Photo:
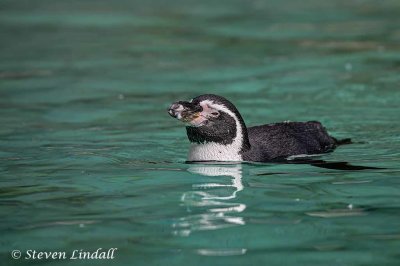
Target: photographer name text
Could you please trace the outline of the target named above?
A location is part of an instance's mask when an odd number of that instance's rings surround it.
[[[11,253],[12,258],[16,259],[35,260],[68,260],[66,259],[73,260],[111,260],[115,258],[115,253],[118,248],[111,248],[107,249],[99,248],[98,249],[90,251],[85,250],[81,249],[73,250],[72,252],[60,251],[45,251],[27,250],[23,252],[19,250],[13,250]]]

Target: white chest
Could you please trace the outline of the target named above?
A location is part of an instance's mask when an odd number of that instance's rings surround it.
[[[191,144],[189,151],[188,157],[188,161],[242,161],[242,157],[239,153],[241,147],[235,143],[228,145],[224,145],[212,142],[202,144]]]

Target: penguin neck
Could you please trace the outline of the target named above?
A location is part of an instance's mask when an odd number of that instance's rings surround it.
[[[187,128],[188,137],[191,142],[188,157],[188,161],[243,161],[242,154],[247,151],[251,148],[249,140],[248,135],[247,129],[243,120],[239,114],[239,119],[235,119],[236,125],[236,134],[228,141],[211,141],[204,137],[203,141],[194,141],[194,138],[189,134],[193,134],[193,129]]]

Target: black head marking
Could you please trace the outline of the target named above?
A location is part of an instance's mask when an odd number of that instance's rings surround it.
[[[209,118],[207,122],[203,125],[199,127],[194,127],[190,126],[186,127],[188,137],[191,142],[198,143],[215,142],[221,144],[227,145],[232,143],[235,138],[237,133],[236,124],[235,120],[229,115],[221,111],[217,117]]]
[[[214,117],[209,118],[206,124],[199,127],[187,127],[187,134],[190,141],[196,143],[214,142],[226,145],[232,143],[236,136],[237,132],[235,119],[228,114],[222,111],[215,114],[211,113]],[[200,106],[200,102],[207,100],[217,104],[223,105],[233,113],[235,114],[240,124],[243,137],[242,143],[242,152],[250,149],[250,145],[248,137],[248,132],[242,117],[236,107],[229,101],[223,97],[211,94],[205,94],[192,99],[191,104]]]

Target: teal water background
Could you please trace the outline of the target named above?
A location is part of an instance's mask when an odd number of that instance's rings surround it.
[[[48,0],[28,1],[0,0],[0,265],[289,265],[399,265],[400,261],[400,107],[400,1],[340,1],[128,1]],[[166,109],[172,101],[189,99],[202,93],[216,93],[231,99],[241,112],[247,124],[252,125],[288,120],[297,121],[320,120],[336,138],[350,137],[357,143],[341,147],[331,154],[321,156],[326,161],[347,161],[353,164],[388,168],[383,170],[351,171],[328,170],[307,165],[260,164],[216,165],[185,165],[188,143],[182,125],[167,114]],[[108,249],[118,247],[114,260],[13,260],[10,254],[13,250],[62,251]]]

